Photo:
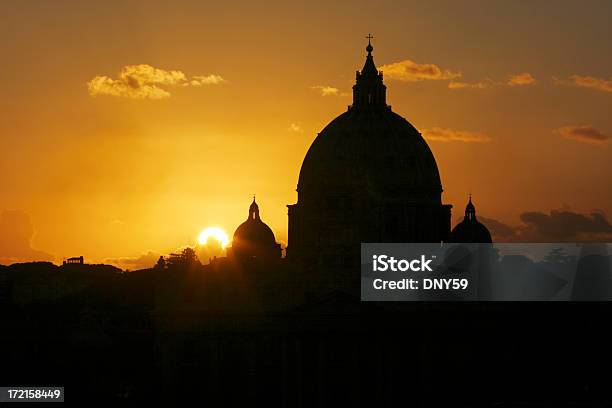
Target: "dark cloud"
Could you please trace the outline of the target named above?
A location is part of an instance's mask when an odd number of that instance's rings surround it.
[[[5,210],[0,215],[0,231],[2,231],[2,237],[0,237],[0,263],[7,264],[16,262],[35,261],[46,261],[53,260],[53,256],[42,251],[32,248],[31,241],[35,232],[30,216],[24,212],[16,210]]]
[[[488,227],[495,241],[500,242],[610,242],[612,238],[612,226],[603,213],[599,212],[593,212],[589,214],[582,214],[566,209],[552,210],[548,213],[533,211],[520,214],[521,225],[511,226],[491,218],[477,217],[481,222]]]
[[[510,242],[516,240],[516,235],[517,231],[516,227],[509,226],[495,219],[478,216],[478,220],[486,226],[489,230],[492,236],[495,241],[504,242]]]
[[[553,210],[548,214],[537,212],[524,212],[520,217],[525,226],[522,232],[524,235],[531,236],[537,240],[547,240],[552,242],[569,241],[606,241],[612,238],[612,226],[606,218],[604,214],[595,212],[588,214],[582,214],[573,212],[569,210]]]
[[[563,137],[581,142],[597,144],[603,144],[609,141],[610,137],[604,134],[597,129],[591,126],[586,125],[584,126],[573,126],[561,127],[556,131],[563,136]]]
[[[590,76],[573,75],[569,77],[570,83],[577,86],[582,87],[589,88],[605,92],[612,92],[612,78],[609,79]]]

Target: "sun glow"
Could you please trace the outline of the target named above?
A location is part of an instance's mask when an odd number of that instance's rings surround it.
[[[225,248],[229,243],[229,238],[225,231],[218,227],[208,227],[201,232],[198,238],[198,242],[202,245],[205,245],[209,238],[212,238],[216,240],[221,243],[222,247]]]

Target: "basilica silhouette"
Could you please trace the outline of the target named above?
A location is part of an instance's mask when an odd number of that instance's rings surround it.
[[[542,263],[512,254],[497,259],[488,229],[476,218],[476,210],[470,194],[462,221],[451,230],[451,206],[441,201],[442,185],[435,158],[420,133],[387,105],[383,75],[375,66],[369,41],[365,66],[356,75],[352,106],[323,129],[307,152],[299,177],[297,202],[288,206],[289,240],[285,257],[255,198],[244,203],[249,215],[236,229],[227,255],[202,265],[192,247],[159,260],[155,267],[127,272],[112,266],[86,264],[82,257],[68,259],[61,267],[45,261],[0,266],[0,344],[4,350],[0,380],[2,384],[57,384],[65,387],[72,401],[163,403],[189,402],[207,406],[261,405],[295,407],[371,406],[376,407],[564,407],[610,406],[610,375],[597,376],[592,373],[609,371],[612,360],[608,322],[612,316],[610,262],[605,243],[582,247],[582,258],[573,260],[557,247]],[[427,293],[416,302],[361,301],[360,295],[360,242],[445,242],[453,242],[434,276],[442,278],[471,273],[477,298],[492,300],[500,285],[514,287],[522,300],[535,299],[522,277],[537,270],[539,287],[544,287],[549,298],[571,283],[571,300],[608,300],[580,305],[564,302],[468,302],[452,293]],[[576,278],[570,282],[546,270],[576,268]],[[493,277],[491,264],[501,273]],[[587,402],[566,405],[562,401]]]
[[[405,119],[393,111],[386,101],[386,87],[383,81],[383,73],[376,68],[372,54],[373,47],[368,37],[366,61],[361,71],[356,71],[356,82],[353,88],[353,102],[346,111],[330,122],[318,135],[307,152],[300,171],[297,187],[298,203],[288,205],[288,245],[286,249],[286,258],[295,264],[316,268],[326,265],[335,268],[353,269],[359,265],[360,242],[456,242],[491,243],[491,236],[486,227],[475,219],[475,209],[470,196],[465,218],[451,233],[451,205],[442,203],[441,196],[443,190],[439,172],[434,155],[419,131]],[[259,218],[257,204],[253,201],[247,222],[238,227],[234,236],[234,250],[252,257],[269,257],[273,254],[280,254],[272,232]]]

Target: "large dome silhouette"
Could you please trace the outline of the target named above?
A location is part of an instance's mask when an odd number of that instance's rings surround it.
[[[323,267],[338,275],[341,270],[352,271],[359,260],[360,242],[439,242],[446,239],[450,230],[450,205],[443,205],[441,201],[442,186],[436,161],[429,147],[418,131],[405,119],[392,111],[386,103],[386,87],[383,82],[383,74],[376,69],[372,54],[373,46],[368,42],[366,60],[362,70],[356,72],[356,82],[353,88],[353,102],[346,112],[333,119],[316,137],[306,155],[302,165],[297,186],[298,202],[289,206],[289,241],[287,256],[313,267]]]
[[[406,120],[388,108],[377,110],[350,110],[340,115],[324,128],[314,141],[307,153],[301,169],[297,188],[299,193],[311,192],[323,194],[340,189],[350,189],[385,198],[399,198],[410,196],[414,201],[439,202],[442,188],[436,161],[429,147],[418,131]]]

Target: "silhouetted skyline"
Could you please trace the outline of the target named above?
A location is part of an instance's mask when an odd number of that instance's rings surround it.
[[[609,169],[612,157],[612,54],[609,43],[612,3],[593,0],[582,2],[435,1],[421,2],[202,2],[197,0],[101,2],[7,0],[0,2],[1,77],[0,164],[0,343],[3,353],[0,386],[58,385],[65,388],[68,402],[187,403],[209,406],[258,405],[301,407],[344,406],[495,407],[610,406],[612,287],[611,263],[612,209]],[[399,288],[399,283],[419,280],[432,286]],[[549,242],[542,245],[503,242]],[[381,292],[376,280],[392,292]]]

